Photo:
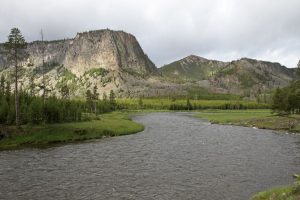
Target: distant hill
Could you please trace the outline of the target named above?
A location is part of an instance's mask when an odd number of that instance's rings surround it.
[[[207,59],[193,55],[192,55],[164,66],[159,69],[162,75],[168,80],[176,82],[180,80],[186,82],[193,82],[197,85],[205,87],[212,91],[219,92],[225,92],[239,94],[245,93],[245,91],[252,92],[259,90],[267,91],[279,87],[283,87],[289,84],[289,82],[295,79],[295,69],[290,69],[278,63],[274,63],[265,61],[261,61],[253,59],[245,58],[230,62],[225,62]]]
[[[193,55],[191,55],[182,59],[163,66],[163,67],[159,68],[160,71],[163,76],[171,79],[178,80],[182,80],[186,81],[193,80],[195,81],[200,80],[206,80],[210,78],[211,76],[222,68],[223,68],[229,63],[213,60],[208,60],[208,59]]]

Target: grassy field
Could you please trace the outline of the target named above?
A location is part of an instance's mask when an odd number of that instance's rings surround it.
[[[100,115],[99,119],[90,121],[69,123],[52,124],[48,125],[40,126],[31,126],[33,127],[26,126],[22,127],[22,134],[16,134],[10,137],[0,140],[0,150],[9,149],[13,149],[26,146],[35,147],[42,147],[53,144],[70,142],[107,137],[109,137],[130,134],[142,131],[144,129],[142,125],[136,123],[130,120],[127,113],[121,112],[114,112],[112,113]]]
[[[258,110],[254,109],[252,110],[207,110],[199,111],[196,115],[196,117],[207,119],[213,123],[230,124],[245,126],[256,127],[263,129],[270,129],[282,131],[296,132],[300,132],[300,115],[279,116],[274,114],[269,110],[265,109]]]
[[[274,188],[266,191],[261,192],[255,195],[251,200],[299,200],[300,198],[300,185],[299,178],[294,184],[289,186],[285,187]]]
[[[118,99],[117,102],[121,107],[128,109],[162,109],[166,110],[170,109],[171,106],[174,105],[178,107],[183,107],[187,104],[187,100],[185,99],[160,99],[158,98],[154,99],[150,99],[146,98],[148,99]],[[261,103],[259,104],[255,102],[251,101],[226,100],[190,100],[190,102],[193,107],[193,109],[259,109],[270,108],[270,105],[268,104]]]

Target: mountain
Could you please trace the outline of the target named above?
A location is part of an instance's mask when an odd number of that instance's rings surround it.
[[[116,31],[106,29],[79,33],[73,39],[67,39],[51,41],[35,41],[28,44],[27,50],[29,57],[23,64],[23,69],[20,75],[20,89],[28,91],[33,82],[36,94],[41,94],[43,49],[45,62],[44,69],[47,85],[48,95],[60,95],[62,87],[68,86],[71,98],[84,98],[85,94],[88,89],[92,90],[96,85],[101,98],[104,92],[109,93],[110,90],[114,90],[118,97],[156,96],[185,95],[190,92],[191,88],[203,88],[210,92],[215,92],[241,94],[249,93],[254,94],[260,90],[268,91],[274,88],[286,86],[291,81],[295,78],[295,70],[286,68],[278,63],[274,63],[246,58],[230,62],[226,62],[211,60],[193,55],[184,58],[164,66],[158,69],[143,51],[136,38],[132,35],[123,31]],[[0,53],[0,71],[0,75],[4,75],[8,80],[12,80],[11,77],[12,66],[10,66],[5,55]],[[0,52],[2,52],[4,45],[0,43]]]
[[[265,61],[261,61],[253,59],[245,58],[230,62],[223,62],[214,60],[210,60],[193,55],[192,55],[164,66],[159,69],[164,77],[168,80],[176,82],[179,80],[189,81],[206,88],[214,92],[225,92],[239,94],[243,94],[246,92],[255,92],[258,90],[268,91],[277,87],[282,87],[288,85],[290,81],[295,80],[295,70],[287,68],[278,63],[274,63]]]
[[[45,48],[45,66],[44,71],[46,72],[47,86],[51,94],[58,95],[61,88],[66,84],[69,88],[73,97],[80,97],[84,96],[86,89],[90,89],[96,84],[100,93],[107,92],[114,90],[119,94],[124,93],[136,85],[136,90],[147,90],[143,86],[151,76],[155,76],[159,75],[157,68],[144,52],[135,37],[131,34],[120,31],[105,30],[101,30],[78,33],[75,38],[45,42],[37,41],[29,43],[27,49],[29,56],[28,60],[24,64],[24,69],[20,78],[22,85],[22,89],[28,89],[30,77],[34,77],[34,81],[36,85],[36,92],[41,93],[38,86],[41,85],[42,69],[43,48]],[[3,74],[9,78],[9,74],[11,69],[5,55],[0,54],[0,74]],[[4,44],[0,44],[1,50]]]
[[[222,68],[224,67],[229,63],[213,60],[208,60],[208,59],[193,55],[191,55],[179,60],[171,63],[167,65],[165,65],[159,69],[162,75],[171,79],[188,81],[186,80],[206,80],[210,77],[217,71]]]

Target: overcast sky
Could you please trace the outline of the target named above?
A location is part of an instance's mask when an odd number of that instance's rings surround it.
[[[238,59],[242,57],[247,57],[278,62],[289,67],[296,67],[300,57],[300,0],[0,0],[0,42],[5,42],[12,26],[20,28],[27,41],[39,40],[39,29],[43,28],[47,40],[67,38],[72,38],[79,32],[90,30],[109,28],[115,30],[123,30],[135,35],[145,52],[158,67],[191,54],[193,54],[212,59],[227,61]]]

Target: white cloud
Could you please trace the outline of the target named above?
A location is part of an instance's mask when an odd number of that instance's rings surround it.
[[[76,32],[80,32],[88,30],[108,28],[130,32],[136,36],[144,50],[155,63],[159,66],[191,54],[227,61],[243,57],[249,57],[279,62],[289,67],[295,67],[300,57],[300,14],[299,10],[300,4],[299,0],[205,0],[151,0],[61,0],[1,0],[0,7],[0,42],[5,41],[11,27],[18,26],[29,41],[39,39],[39,31],[42,27],[48,40],[75,36]]]

